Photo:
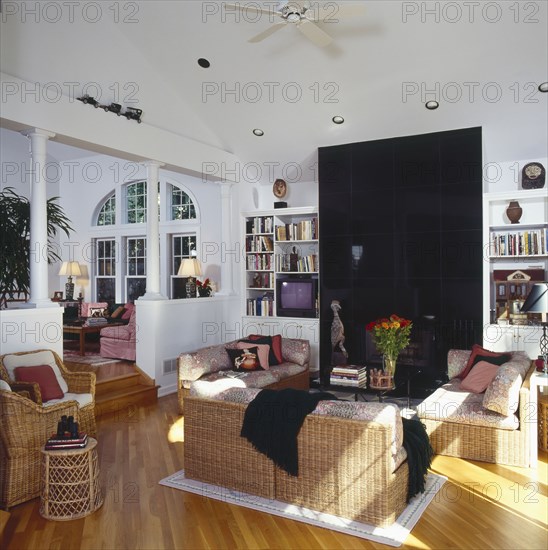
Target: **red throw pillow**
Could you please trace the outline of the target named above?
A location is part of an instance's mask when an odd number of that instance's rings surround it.
[[[481,345],[475,344],[472,348],[472,352],[465,368],[457,377],[462,380],[466,377],[474,365],[479,361],[483,359],[488,360],[491,358],[503,358],[507,360],[510,358],[509,353],[495,352],[485,349]],[[478,359],[478,356],[481,356],[481,359]]]
[[[461,382],[460,389],[480,394],[484,392],[495,377],[500,366],[486,361],[479,361],[470,371],[466,378]]]
[[[124,307],[125,311],[122,314],[121,319],[125,320],[129,320],[131,317],[132,312],[133,314],[134,307],[135,307],[133,303],[126,303]]]
[[[269,345],[271,345],[271,350],[277,360],[274,364],[271,360],[269,364],[274,365],[283,363],[282,346],[282,339],[281,335],[275,335],[271,337],[266,337],[262,335],[256,334],[250,334],[247,339],[250,340],[258,340],[266,338],[270,339]]]
[[[48,365],[36,365],[38,366],[20,367],[16,367],[14,370],[15,377],[17,381],[38,383],[39,385],[43,403],[44,402],[62,398],[64,394],[59,384],[52,368]]]

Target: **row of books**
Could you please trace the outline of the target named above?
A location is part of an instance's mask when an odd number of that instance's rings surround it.
[[[269,272],[259,273],[257,272],[252,274],[252,277],[248,281],[248,288],[265,289],[274,289],[274,272]]]
[[[65,450],[83,448],[87,445],[88,435],[81,432],[76,438],[69,437],[65,438],[61,438],[54,434],[48,439],[45,446],[45,450]]]
[[[274,304],[272,296],[265,296],[252,299],[248,299],[246,305],[246,311],[247,315],[252,316],[257,316],[270,317],[274,315]]]
[[[246,257],[246,270],[272,270],[272,254],[256,253],[254,254],[248,254]]]
[[[310,273],[317,272],[319,267],[317,255],[313,254],[304,256],[298,256],[295,254],[275,254],[275,269],[279,272],[301,272]]]
[[[281,241],[308,240],[318,240],[318,218],[311,218],[313,219],[276,226],[275,232],[276,240]]]
[[[544,255],[548,254],[548,228],[525,231],[506,233],[492,233],[491,238],[493,256],[517,256]]]
[[[273,233],[273,219],[270,215],[266,217],[258,217],[252,218],[247,220],[246,227],[246,231],[248,234]]]
[[[363,388],[366,388],[367,384],[367,370],[365,366],[353,365],[342,365],[340,366],[336,366],[332,369],[330,377],[330,383],[334,385],[338,385]]]
[[[258,236],[248,237],[246,241],[246,252],[269,252],[273,251],[273,241],[271,237],[262,235]]]

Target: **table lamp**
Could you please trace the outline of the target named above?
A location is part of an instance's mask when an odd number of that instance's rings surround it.
[[[177,275],[184,277],[188,277],[186,285],[186,297],[189,298],[196,297],[196,284],[195,277],[202,275],[200,261],[195,258],[184,258],[181,263]]]
[[[540,348],[540,353],[543,358],[543,374],[548,377],[548,338],[546,330],[547,328],[548,301],[548,282],[541,282],[539,283],[535,283],[521,308],[521,312],[528,313],[541,313],[542,325],[542,335],[539,340]]]
[[[68,276],[67,282],[65,286],[65,300],[69,301],[73,301],[74,289],[74,284],[72,280],[72,276],[81,276],[81,271],[78,262],[74,261],[68,262],[63,262],[59,273],[60,276]]]

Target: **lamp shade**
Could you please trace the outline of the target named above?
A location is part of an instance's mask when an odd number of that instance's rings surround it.
[[[69,262],[63,262],[59,274],[61,276],[81,276],[81,272],[80,268],[79,263],[75,261]]]
[[[186,258],[182,260],[182,261],[177,274],[178,276],[189,277],[197,277],[202,275],[200,261],[194,258]]]
[[[535,283],[520,310],[522,313],[548,313],[548,282],[543,282],[539,283]]]

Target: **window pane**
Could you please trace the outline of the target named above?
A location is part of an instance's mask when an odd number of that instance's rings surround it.
[[[146,291],[146,278],[138,277],[128,277],[126,281],[126,293],[128,302],[133,302],[139,297],[144,295]]]
[[[144,223],[146,220],[146,182],[142,181],[130,184],[126,186],[126,217],[128,223]]]
[[[187,193],[180,189],[172,185],[168,185],[171,191],[171,220],[177,220],[196,219],[196,212],[194,204]]]
[[[115,302],[115,278],[96,278],[96,297],[97,301],[111,303]]]
[[[101,226],[106,225],[111,225],[115,224],[115,213],[116,201],[114,193],[104,203],[99,213],[97,221],[97,225]]]
[[[188,235],[173,235],[172,238],[172,274],[177,275],[179,267],[183,258],[188,258],[191,256],[191,252],[196,249],[196,234],[190,234]]]

